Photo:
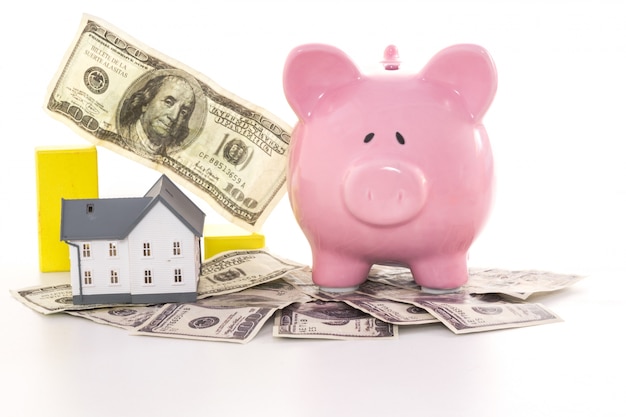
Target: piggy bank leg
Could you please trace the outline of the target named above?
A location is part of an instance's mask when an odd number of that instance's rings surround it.
[[[437,294],[456,292],[460,287],[466,283],[468,278],[467,259],[466,253],[456,253],[458,254],[443,255],[420,259],[409,265],[415,281],[421,287],[422,291]]]
[[[339,254],[328,251],[319,251],[313,252],[312,273],[312,277],[313,281],[321,290],[331,292],[351,292],[357,289],[367,278],[371,265],[368,263],[349,256]]]

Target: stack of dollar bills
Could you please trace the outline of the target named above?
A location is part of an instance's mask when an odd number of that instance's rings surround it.
[[[528,301],[533,294],[556,291],[570,286],[580,280],[582,276],[531,270],[512,271],[499,269],[470,269],[469,282],[457,292],[437,295],[421,291],[406,268],[374,265],[366,282],[354,292],[338,294],[320,291],[311,278],[311,270],[308,266],[280,258],[265,250],[226,251],[202,263],[197,302],[150,305],[73,305],[71,284],[40,286],[10,291],[15,298],[39,313],[46,314],[64,313],[85,318],[97,323],[118,327],[133,334],[175,338],[246,343],[253,339],[267,321],[273,322],[273,336],[284,338],[350,339],[398,338],[399,328],[437,323],[443,325],[456,334],[462,334],[545,324],[563,321],[542,304]]]

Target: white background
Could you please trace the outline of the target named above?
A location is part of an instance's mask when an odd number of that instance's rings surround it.
[[[626,415],[624,343],[622,339],[626,259],[626,191],[625,136],[626,104],[626,5],[620,0],[556,1],[242,1],[84,1],[12,2],[1,14],[3,153],[0,169],[0,309],[0,378],[6,387],[0,393],[0,415],[245,415],[368,415],[491,416]],[[499,71],[499,89],[484,121],[493,144],[498,186],[491,219],[470,252],[470,265],[518,269],[542,269],[588,276],[572,289],[536,298],[563,318],[564,323],[457,337],[441,326],[405,329],[395,341],[315,341],[274,339],[269,325],[248,345],[131,337],[123,331],[67,316],[42,317],[11,298],[9,290],[51,281],[59,276],[38,273],[34,147],[88,143],[43,111],[46,90],[78,28],[83,12],[102,18],[146,44],[204,74],[229,91],[268,110],[292,125],[296,120],[282,93],[282,69],[287,53],[301,43],[322,42],[341,47],[364,70],[376,68],[386,45],[397,44],[405,69],[418,71],[435,52],[454,43],[479,43],[491,53]],[[140,196],[161,174],[99,148],[100,197]],[[295,221],[285,197],[263,226],[268,248],[275,254],[309,264],[309,248]],[[206,205],[209,222],[225,222]]]

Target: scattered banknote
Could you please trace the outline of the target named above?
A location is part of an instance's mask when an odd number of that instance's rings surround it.
[[[332,293],[321,291],[312,283],[310,268],[303,268],[286,275],[285,279],[307,292],[311,296],[319,300],[327,300],[342,301],[372,316],[390,323],[399,324],[406,319],[405,324],[423,324],[440,322],[457,334],[468,333],[552,323],[562,321],[559,317],[540,304],[523,303],[519,301],[511,301],[498,294],[471,294],[463,289],[449,294],[434,294],[422,292],[411,277],[409,282],[406,270],[393,267],[383,267],[387,271],[386,275],[378,272],[378,278],[384,275],[385,279],[365,281],[355,293]],[[407,311],[413,311],[417,317],[411,321]],[[395,286],[381,281],[392,282]],[[410,306],[420,310],[410,310]],[[501,304],[494,308],[494,303]]]
[[[357,293],[344,300],[345,303],[385,322],[398,325],[414,325],[436,323],[441,321],[422,308],[411,304],[388,300],[377,299],[367,295]]]
[[[423,300],[419,304],[434,316],[440,319],[442,323],[456,334],[473,333],[494,330],[516,328],[560,322],[562,319],[539,303],[500,303],[468,302],[464,303],[439,301],[431,301]]]
[[[521,270],[515,271],[499,269],[475,268],[470,268],[468,282],[462,287],[462,291],[475,294],[500,293],[524,300],[536,293],[556,291],[570,286],[581,280],[584,276],[572,274],[562,274],[545,271],[529,270]],[[409,269],[402,267],[378,265],[374,265],[369,275],[368,280],[385,283],[394,286],[411,289],[419,289]]]
[[[546,271],[530,270],[518,270],[488,269],[484,269],[471,269],[469,281],[464,287],[465,291],[477,294],[494,293],[498,293],[525,300],[532,295],[538,293],[556,291],[571,286],[585,277],[573,274],[560,274]]]
[[[279,279],[234,293],[219,295],[184,304],[163,304],[152,306],[137,306],[133,305],[80,311],[68,311],[69,314],[85,318],[101,324],[105,324],[129,330],[133,334],[178,338],[247,343],[257,334],[260,328],[271,316],[275,311],[295,302],[308,302],[311,298],[299,291],[292,285]]]
[[[231,222],[251,231],[257,231],[285,192],[287,155],[292,128],[271,113],[224,90],[209,78],[154,50],[108,23],[89,15],[84,15],[77,34],[49,87],[45,107],[50,115],[66,124],[95,145],[102,146],[170,176],[175,181],[204,199],[219,213]]]
[[[314,298],[328,301],[331,295],[325,293],[319,290],[319,287],[313,283],[311,268],[307,266],[290,271],[283,276],[283,279],[298,288],[302,292]]]
[[[265,250],[239,250],[224,252],[214,256],[202,263],[198,286],[198,299],[206,298],[206,297],[235,292],[278,279],[287,273],[305,267],[297,263],[285,260],[271,254]]]
[[[280,279],[234,293],[219,295],[199,300],[194,303],[182,304],[168,304],[162,307],[142,326],[135,328],[134,334],[178,338],[241,343],[247,343],[256,335],[265,322],[269,320],[276,311],[296,302],[309,302],[310,297],[300,292],[292,285]]]
[[[497,294],[472,294],[462,291],[446,294],[439,294],[435,295],[417,290],[391,286],[383,283],[368,281],[360,287],[358,291],[376,298],[391,300],[413,304],[426,310],[456,334],[461,334],[553,323],[562,321],[558,316],[539,303],[531,303],[520,301],[513,302]]]
[[[312,281],[311,269],[307,267],[298,270],[292,271],[285,275],[284,279],[292,284],[304,293],[318,300],[327,301],[342,301],[351,306],[385,322],[398,325],[413,325],[435,323],[440,321],[422,308],[409,303],[405,303],[392,300],[385,300],[357,292],[347,293],[333,293],[321,291]]]
[[[222,341],[240,343],[247,343],[258,333],[264,323],[271,318],[277,308],[263,307],[207,307],[196,304],[165,304],[155,315],[142,326],[136,329],[132,334],[186,339],[193,339],[209,341]]]
[[[392,339],[398,337],[398,326],[388,323],[371,316],[342,302],[316,300],[305,303],[294,303],[280,310],[276,315],[273,328],[273,335],[277,337],[302,338],[351,339],[375,338],[380,339]]]
[[[57,313],[72,311],[90,310],[98,308],[119,306],[119,304],[105,304],[77,305],[73,303],[72,291],[71,286],[68,282],[67,284],[34,286],[18,290],[11,290],[10,293],[19,301],[36,311],[46,315]]]
[[[207,307],[228,307],[232,306],[237,307],[245,306],[262,307],[271,307],[282,308],[290,304],[297,302],[308,302],[313,298],[298,290],[295,286],[281,279],[273,280],[238,292],[219,295],[197,300],[195,304]]]
[[[67,314],[88,319],[96,323],[108,325],[128,330],[133,330],[144,324],[147,321],[162,307],[162,303],[158,305],[146,306],[131,305],[114,307],[97,308],[89,310],[83,310],[77,311],[65,310]]]

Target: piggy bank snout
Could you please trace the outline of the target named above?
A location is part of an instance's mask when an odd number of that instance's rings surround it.
[[[346,208],[357,219],[365,223],[378,226],[391,226],[404,223],[417,216],[424,205],[427,197],[427,181],[422,171],[416,166],[396,161],[385,162],[381,161],[368,161],[355,164],[348,169],[342,185],[342,195]]]

